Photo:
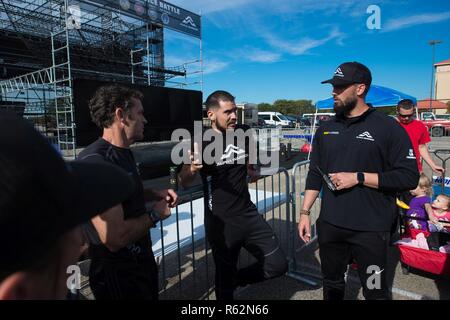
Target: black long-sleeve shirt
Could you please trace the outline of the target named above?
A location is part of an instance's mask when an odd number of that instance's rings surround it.
[[[416,189],[419,178],[419,174],[411,142],[405,130],[393,119],[371,108],[362,115],[356,118],[343,118],[335,117],[321,126],[317,131],[314,137],[310,166],[306,183],[306,190],[323,190],[320,218],[334,225],[354,230],[365,231],[389,231],[397,210],[395,200],[396,193],[400,191]],[[357,185],[351,188],[333,192],[327,188],[318,170],[318,165],[325,174],[343,172],[357,172],[378,173],[379,183],[378,189]]]

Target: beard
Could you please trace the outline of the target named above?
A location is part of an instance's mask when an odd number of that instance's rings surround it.
[[[343,117],[347,117],[350,113],[356,107],[357,103],[357,98],[355,97],[349,97],[344,101],[338,100],[334,102],[334,106],[333,109],[337,116]]]
[[[230,125],[234,124],[235,125],[238,123],[234,122],[222,122],[216,121],[215,124],[216,129],[217,129],[223,133],[225,133],[229,130],[233,130],[235,129],[234,127],[230,127]]]

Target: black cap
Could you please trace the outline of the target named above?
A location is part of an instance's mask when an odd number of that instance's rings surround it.
[[[370,87],[372,80],[371,72],[366,66],[358,62],[345,62],[340,65],[336,70],[332,79],[327,80],[321,82],[322,84],[327,83],[338,86],[345,85],[360,83],[366,84],[369,88]]]
[[[126,200],[134,190],[133,181],[126,172],[118,167],[108,163],[102,164],[71,161],[66,163],[55,148],[48,143],[47,139],[34,129],[30,123],[14,114],[0,111],[0,243],[1,247],[0,262],[0,275],[7,275],[15,271],[26,269],[56,243],[59,237],[76,226],[88,221],[92,217]]]

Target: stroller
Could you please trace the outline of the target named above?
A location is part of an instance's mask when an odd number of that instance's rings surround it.
[[[400,258],[403,274],[408,274],[410,269],[413,268],[438,275],[450,275],[450,253],[441,252],[402,244],[401,241],[396,244],[398,246],[400,253]],[[406,210],[401,209],[400,216],[400,238],[402,239],[409,238],[415,240],[426,238],[429,242],[431,234],[428,230],[411,229],[408,226],[407,220],[428,220],[409,216],[406,215]],[[450,159],[450,149],[435,150],[434,153],[442,162],[442,166],[445,170],[447,160]],[[441,193],[450,194],[449,190],[445,186],[445,172],[442,178],[441,185],[434,187],[435,194]],[[439,154],[447,154],[446,158],[439,157]],[[450,242],[450,234],[446,235],[439,235],[442,236],[448,236]],[[433,233],[433,237],[438,235]]]

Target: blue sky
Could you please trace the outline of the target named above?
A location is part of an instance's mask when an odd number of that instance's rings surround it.
[[[372,71],[373,83],[390,87],[421,99],[429,97],[431,73],[432,50],[427,41],[438,39],[444,42],[435,46],[435,62],[450,59],[450,0],[407,0],[368,1],[364,0],[224,0],[220,1],[204,0],[168,0],[173,4],[202,15],[202,41],[204,68],[203,84],[204,97],[218,89],[228,90],[236,96],[238,102],[271,103],[277,99],[310,99],[314,101],[330,97],[331,85],[320,85],[320,81],[330,78],[338,65],[346,61],[359,61],[367,65]],[[171,31],[166,31],[166,65],[171,66],[199,59],[199,41]],[[372,14],[365,12],[370,5],[377,5],[381,11],[381,29],[369,30],[365,23]],[[189,71],[199,70],[199,64],[189,64]],[[191,89],[200,89],[198,85]],[[197,81],[195,74],[192,81]]]

